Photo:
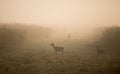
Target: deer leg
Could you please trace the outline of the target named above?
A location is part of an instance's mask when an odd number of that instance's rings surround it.
[[[64,54],[63,50],[62,53],[61,51],[62,55]]]
[[[54,51],[54,54],[57,55],[57,53],[58,52]]]

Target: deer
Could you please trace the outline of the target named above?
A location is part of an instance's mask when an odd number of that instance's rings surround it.
[[[69,33],[67,37],[69,40],[71,37],[71,33]]]
[[[102,49],[101,48],[99,45],[96,45],[97,52],[98,58],[98,64],[100,64],[101,73],[102,71],[103,73],[102,67],[104,62],[103,61],[104,59],[103,58],[104,50]]]
[[[49,45],[52,46],[54,48],[55,52],[55,53],[59,52],[63,53],[64,47],[59,47],[54,45],[56,44],[52,43]]]
[[[103,56],[104,50],[99,47],[101,46],[97,45],[96,44],[97,53],[99,56]]]

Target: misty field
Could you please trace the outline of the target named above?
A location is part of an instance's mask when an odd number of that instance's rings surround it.
[[[22,33],[20,28],[19,26],[19,30],[17,30],[13,28],[12,29],[12,30],[7,28],[7,29],[3,27],[1,31],[3,31],[3,32],[0,33],[1,37],[0,37],[1,42],[0,53],[0,74],[119,74],[120,72],[120,56],[116,54],[114,54],[104,47],[101,49],[104,49],[104,53],[100,55],[98,54],[97,49],[95,45],[95,43],[92,43],[88,41],[73,39],[66,39],[59,41],[55,41],[55,45],[64,47],[64,52],[62,53],[54,53],[54,49],[49,45],[52,43],[52,40],[51,40],[47,37],[50,36],[49,30],[46,31],[46,27],[45,29],[40,27],[39,29],[44,29],[36,32],[39,34],[40,34],[40,37],[37,35],[37,37],[35,36],[35,32],[33,32],[34,29],[30,29],[30,35],[26,34],[27,33],[22,27]],[[5,32],[5,31],[9,33],[2,34]],[[18,27],[14,27],[16,28],[18,29]],[[43,32],[45,33],[47,34],[43,34]],[[34,34],[34,36],[31,35]],[[27,38],[28,36],[29,38],[29,39]]]
[[[42,43],[34,44],[30,44],[16,51],[9,51],[5,53],[1,54],[3,53],[1,51],[0,58],[0,74],[119,74],[120,72],[120,57],[113,56],[106,53],[107,54],[104,54],[102,58],[98,56],[95,48],[91,46],[84,43],[85,44],[78,42],[74,42],[74,44],[72,40],[70,43],[64,42],[60,45],[63,45],[65,48],[64,54],[59,53],[57,55],[53,53],[55,51],[49,45],[49,43],[45,43],[41,44]],[[79,44],[81,45],[78,45]]]

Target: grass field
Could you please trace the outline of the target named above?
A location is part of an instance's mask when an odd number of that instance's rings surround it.
[[[7,51],[1,52],[0,57],[0,74],[119,74],[120,72],[120,57],[118,56],[109,55],[107,52],[104,53],[102,57],[101,57],[97,54],[96,49],[94,46],[90,45],[89,44],[85,42],[73,41],[64,41],[59,43],[56,45],[62,46],[66,49],[64,49],[64,54],[59,53],[57,54],[58,55],[54,54],[54,50],[49,44],[51,43],[47,42],[45,42],[39,43],[41,42],[31,43],[27,44],[20,48],[16,49],[16,51]]]

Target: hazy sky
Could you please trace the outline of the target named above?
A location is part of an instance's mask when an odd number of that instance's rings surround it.
[[[61,27],[72,28],[81,28],[97,26],[108,25],[119,25],[120,23],[120,0],[0,0],[0,22],[9,22],[14,23],[12,22],[25,23],[33,23],[42,25],[47,26]]]

